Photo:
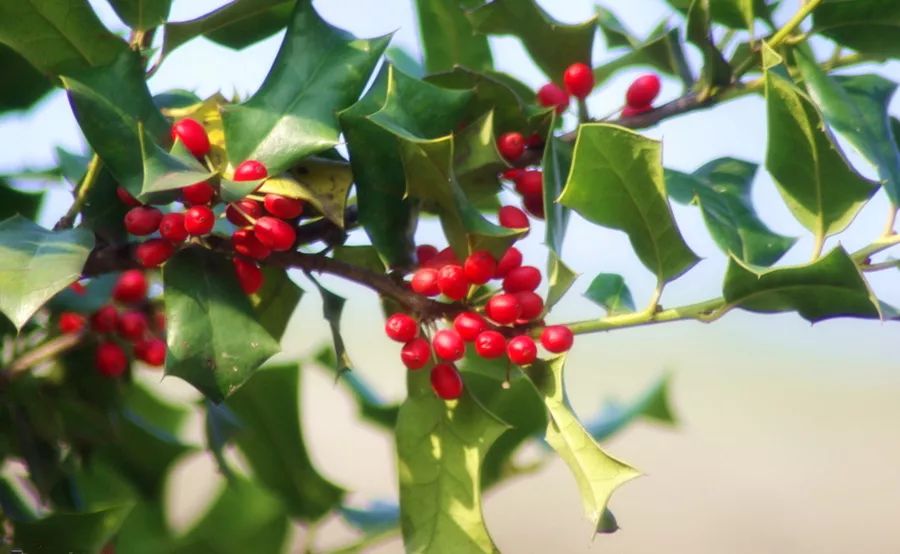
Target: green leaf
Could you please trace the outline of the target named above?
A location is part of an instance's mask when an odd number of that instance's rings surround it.
[[[123,523],[115,537],[115,547],[117,552],[127,552],[131,554],[157,554],[161,552],[171,552],[174,547],[174,536],[167,524],[164,509],[160,501],[141,501],[136,504]]]
[[[457,65],[476,70],[486,70],[492,68],[492,58],[487,36],[476,34],[464,10],[479,5],[478,0],[459,1],[455,0],[416,0],[416,5],[426,69],[430,73],[450,70]]]
[[[169,126],[155,105],[145,82],[143,65],[139,55],[135,52],[128,51],[115,60],[111,65],[68,74],[62,78],[77,120],[87,140],[116,179],[135,196],[140,195],[143,184],[143,161],[140,131],[141,126],[147,135],[143,139],[146,143],[167,144],[169,140]]]
[[[879,305],[858,268],[842,247],[838,247],[812,264],[766,270],[760,270],[749,267],[732,258],[726,271],[723,294],[729,306],[735,306],[750,311],[763,313],[798,312],[801,317],[813,323],[836,317],[880,318]]]
[[[333,147],[338,144],[339,130],[335,113],[350,106],[358,97],[389,40],[389,36],[369,40],[359,39],[326,23],[314,10],[310,2],[299,2],[294,13],[280,50],[266,79],[258,91],[244,104],[227,106],[222,114],[229,157],[235,162],[251,159],[261,160],[273,175],[287,169],[307,156]],[[330,91],[327,95],[316,91]]]
[[[3,293],[0,297],[0,312],[7,316],[17,329],[21,329],[36,311],[51,298],[80,277],[82,269],[94,244],[93,236],[85,229],[79,229],[51,232],[17,215],[0,222],[0,289]]]
[[[4,44],[0,43],[0,71],[6,75],[15,75],[17,79],[5,79],[0,82],[0,112],[27,109],[34,105],[54,87],[54,83],[45,75],[40,72],[18,53]]]
[[[304,291],[292,281],[285,269],[264,265],[262,269],[264,277],[263,285],[250,299],[257,320],[275,340],[280,341],[283,336],[291,317],[294,313]]]
[[[415,78],[420,79],[424,78],[425,74],[425,70],[420,60],[416,58],[405,49],[397,46],[389,46],[385,52],[386,61],[395,66],[401,71]]]
[[[162,25],[168,17],[172,0],[110,0],[110,3],[117,14],[127,25],[133,29],[140,30],[148,30]]]
[[[538,360],[527,368],[527,373],[544,402],[549,416],[545,439],[569,467],[579,486],[586,514],[596,528],[607,528],[600,525],[610,497],[616,488],[639,475],[638,471],[605,453],[576,417],[567,401],[563,381],[565,356],[560,356],[548,361]]]
[[[667,201],[661,161],[660,143],[621,127],[605,124],[586,124],[579,127],[570,175],[560,198],[562,204],[575,210],[591,222],[626,232],[641,262],[655,274],[660,281],[669,281],[684,273],[699,260],[683,240]]]
[[[693,0],[687,16],[687,26],[686,33],[688,40],[699,48],[703,56],[704,61],[700,79],[696,86],[705,95],[712,88],[729,84],[732,79],[732,72],[730,66],[716,46],[711,33],[710,20],[710,8],[711,0]]]
[[[613,315],[635,311],[635,305],[630,291],[621,275],[608,273],[600,273],[593,280],[586,291],[584,296],[605,309],[609,315]]]
[[[670,374],[664,374],[638,397],[629,404],[624,406],[617,403],[610,403],[606,405],[598,417],[586,424],[586,427],[595,440],[602,441],[612,436],[623,429],[638,418],[645,418],[669,424],[677,422],[670,406],[669,394]]]
[[[499,552],[490,537],[483,521],[481,503],[480,468],[486,453],[494,441],[507,429],[506,425],[486,410],[466,390],[460,399],[448,402],[437,398],[431,390],[428,371],[409,373],[409,396],[400,409],[396,430],[400,491],[401,523],[406,551],[435,553],[450,552],[462,554],[469,553]]]
[[[597,15],[597,24],[606,41],[607,50],[619,47],[629,47],[636,46],[638,40],[626,29],[624,25],[613,12],[600,6],[595,6],[594,10]]]
[[[8,22],[0,27],[0,43],[6,44],[16,51],[42,72],[55,75],[109,64],[120,54],[127,51],[127,44],[104,27],[86,0],[22,0],[0,3],[0,21]]]
[[[498,208],[496,196],[502,187],[497,175],[509,167],[497,150],[496,143],[493,112],[489,111],[456,134],[454,145],[454,170],[459,184],[471,202],[479,207],[494,205],[493,210]]]
[[[876,187],[853,170],[825,129],[824,121],[810,100],[785,79],[769,70],[766,75],[766,93],[769,136],[766,160],[766,165],[788,206],[799,222],[821,239],[846,228],[866,201],[874,194]]]
[[[258,372],[228,400],[227,404],[243,425],[234,438],[257,478],[274,493],[280,496],[291,515],[309,521],[319,519],[340,503],[344,492],[320,475],[313,466],[305,447],[300,420],[300,364],[292,364],[264,368]]]
[[[779,2],[770,2],[768,6],[766,0],[710,0],[711,21],[725,25],[734,29],[752,29],[755,17],[769,18],[772,12]],[[667,0],[669,4],[686,14],[692,4],[692,0]]]
[[[831,77],[824,72],[806,48],[799,48],[794,51],[795,58],[806,88],[830,127],[847,139],[876,169],[880,180],[894,205],[900,204],[900,152],[891,128],[888,107],[897,87],[895,83],[875,74]]]
[[[37,521],[16,523],[15,528],[15,547],[28,552],[69,552],[77,554],[87,554],[101,551],[104,546],[114,535],[126,518],[133,507],[133,502],[122,505],[115,505],[83,512],[56,511]]]
[[[193,20],[166,23],[163,50],[164,55],[185,43],[199,36],[203,36],[219,44],[235,49],[240,49],[262,40],[285,28],[289,22],[297,0],[235,0],[218,9]]]
[[[126,242],[127,232],[124,225],[124,218],[130,207],[120,201],[116,193],[118,184],[108,168],[103,166],[95,182],[88,190],[81,212],[81,225],[91,230],[101,238],[111,244]]]
[[[565,294],[574,283],[578,276],[575,272],[568,267],[552,249],[549,254],[547,271],[549,287],[545,303],[545,312],[548,312]]]
[[[818,32],[840,44],[865,54],[890,57],[900,57],[900,37],[897,32],[900,28],[900,4],[891,0],[825,0],[813,13],[813,31]]]
[[[257,320],[251,304],[239,286],[230,262],[219,255],[205,249],[189,248],[180,251],[166,263],[163,272],[165,295],[168,349],[166,363],[166,374],[183,378],[201,391],[214,402],[220,402],[242,385],[263,362],[279,351],[278,343]]]
[[[267,179],[258,190],[264,193],[272,192],[293,198],[299,198],[304,200],[340,228],[344,228],[344,216],[349,191],[353,183],[353,175],[350,168],[346,162],[311,156],[293,167],[284,175]]]
[[[31,193],[19,191],[9,186],[9,184],[4,178],[0,177],[0,221],[4,220],[18,214],[27,219],[35,219],[43,199],[43,192]]]
[[[393,432],[396,422],[399,405],[386,403],[356,372],[348,371],[338,363],[333,349],[324,346],[314,357],[315,362],[324,368],[334,373],[335,381],[347,387],[356,402],[360,416],[364,419]]]
[[[510,34],[518,37],[540,69],[553,81],[560,82],[565,69],[574,62],[581,62],[591,65],[591,53],[597,20],[596,16],[584,22],[574,25],[566,25],[554,20],[532,0],[495,0],[468,13],[476,31],[487,34]]]
[[[679,75],[688,71],[680,40],[678,28],[652,35],[643,42],[634,46],[632,50],[599,66],[594,69],[594,74],[596,86],[602,84],[620,70],[637,65],[648,65],[666,74],[673,75]]]
[[[668,170],[665,175],[667,188],[672,198],[682,203],[695,202],[701,210],[705,223],[717,245],[724,251],[749,264],[768,266],[776,262],[797,240],[773,232],[759,219],[752,205],[751,187],[758,165],[733,158],[721,158],[709,162],[691,174]]]
[[[568,179],[573,157],[573,147],[571,143],[563,141],[552,135],[545,144],[542,161],[543,179],[543,197],[546,226],[545,241],[549,248],[559,256],[562,251],[562,247],[571,211],[558,200]]]
[[[186,149],[180,141],[176,141],[172,149],[172,154],[168,153],[154,143],[149,141],[142,131],[143,125],[138,123],[139,131],[138,135],[141,143],[141,151],[143,162],[143,179],[140,198],[145,199],[154,193],[180,189],[186,186],[207,180],[215,174],[201,165]]]

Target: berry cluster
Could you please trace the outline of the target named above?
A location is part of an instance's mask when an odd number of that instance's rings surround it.
[[[116,378],[124,374],[130,365],[131,359],[135,358],[153,367],[161,367],[165,362],[166,344],[162,337],[165,331],[165,320],[162,312],[156,311],[147,298],[149,287],[147,278],[141,270],[127,270],[120,275],[112,290],[112,302],[101,307],[87,317],[81,313],[70,311],[61,312],[58,321],[59,331],[64,334],[79,334],[89,332],[95,335],[98,341],[95,352],[95,366],[98,372],[105,377]],[[71,287],[78,294],[85,294],[86,290],[79,282]]]
[[[305,206],[301,200],[270,193],[259,196],[255,191],[244,198],[226,205],[224,214],[228,221],[237,227],[231,238],[234,249],[238,255],[233,260],[236,274],[243,290],[248,294],[256,292],[263,284],[263,275],[257,262],[269,256],[272,251],[285,251],[293,248],[296,238],[296,226]],[[125,228],[132,235],[146,237],[158,233],[159,237],[150,238],[136,247],[135,257],[142,266],[149,268],[158,266],[171,257],[177,247],[191,237],[201,237],[212,232],[218,217],[213,209],[222,202],[215,182],[204,181],[183,187],[180,191],[184,211],[172,211],[164,214],[159,208],[143,204],[122,187],[117,188],[117,195],[122,202],[131,207],[125,216]],[[175,123],[171,129],[172,138],[179,140],[197,158],[204,159],[210,150],[209,138],[203,126],[194,119],[186,118]],[[234,169],[233,181],[253,181],[268,178],[267,168],[258,160],[245,160]]]
[[[442,296],[451,301],[461,301],[461,310],[446,328],[429,327],[430,341],[415,318],[405,313],[395,313],[386,320],[385,331],[390,339],[403,343],[400,360],[409,370],[418,370],[437,360],[431,371],[431,384],[436,395],[445,400],[456,399],[462,394],[463,384],[461,376],[453,364],[464,357],[468,342],[479,357],[493,359],[506,356],[510,362],[522,366],[532,363],[538,355],[537,345],[529,332],[530,325],[540,320],[544,310],[544,300],[535,292],[543,278],[537,267],[522,265],[523,256],[517,248],[511,247],[497,260],[488,251],[475,251],[461,262],[450,248],[439,251],[431,245],[421,245],[416,250],[419,267],[412,275],[410,286],[416,293],[430,297]],[[566,326],[548,326],[543,329],[540,340],[545,349],[554,353],[566,352],[573,343],[573,334]],[[487,300],[474,304],[470,293],[493,280],[500,280],[502,290],[492,293]]]

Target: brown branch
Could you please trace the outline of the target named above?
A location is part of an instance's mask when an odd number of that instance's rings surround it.
[[[6,384],[18,374],[27,370],[45,361],[53,358],[81,344],[85,338],[85,334],[65,334],[56,337],[23,354],[23,355],[11,361],[9,365],[0,372],[0,384]]]

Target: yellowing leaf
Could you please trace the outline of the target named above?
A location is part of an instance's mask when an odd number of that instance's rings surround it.
[[[288,173],[268,179],[259,190],[263,193],[274,193],[293,198],[302,199],[308,202],[324,216],[340,227],[344,226],[344,211],[346,206],[348,193],[353,181],[353,177],[350,167],[344,163],[318,158],[313,158],[297,165]]]

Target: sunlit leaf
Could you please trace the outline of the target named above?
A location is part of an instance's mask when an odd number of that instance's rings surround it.
[[[840,44],[863,53],[896,58],[900,56],[900,4],[891,0],[825,0],[813,13],[813,29]]]
[[[234,49],[243,48],[268,37],[285,28],[289,21],[297,0],[235,0],[217,9],[193,20],[178,22],[169,22],[165,27],[163,53],[167,54],[184,43],[199,36],[204,36],[212,41]]]

